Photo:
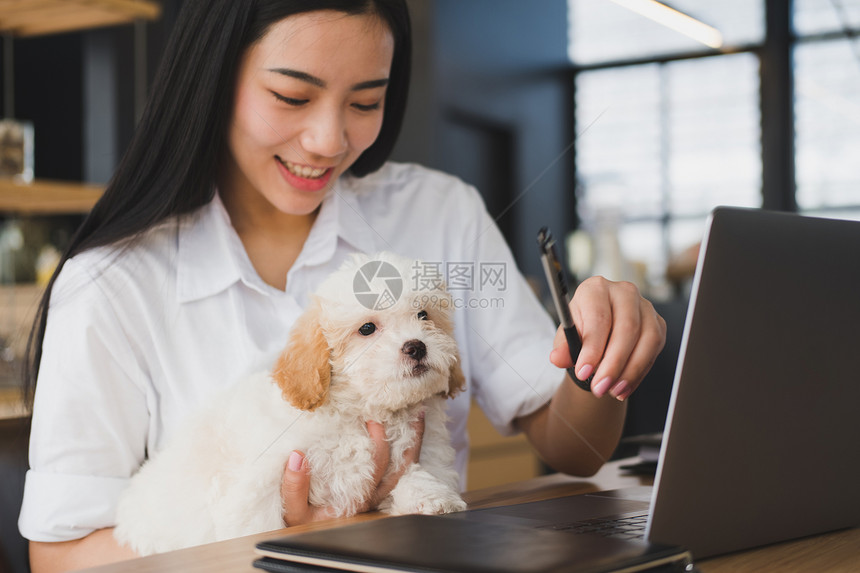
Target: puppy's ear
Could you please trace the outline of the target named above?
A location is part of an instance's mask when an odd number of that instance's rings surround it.
[[[460,363],[459,355],[457,357],[457,361],[453,362],[450,368],[449,379],[449,388],[444,397],[453,398],[456,394],[465,389],[465,378]]]
[[[328,343],[324,336],[320,323],[321,308],[318,301],[314,301],[309,309],[298,319],[293,327],[287,347],[276,363],[272,376],[282,391],[283,397],[296,408],[303,410],[313,410],[324,403],[328,398],[331,375],[330,354]]]

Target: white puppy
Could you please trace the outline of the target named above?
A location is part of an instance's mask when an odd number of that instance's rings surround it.
[[[405,451],[415,442],[415,421],[425,412],[425,428],[419,461],[411,465],[378,509],[390,513],[442,513],[466,509],[458,491],[458,476],[453,467],[454,453],[445,424],[445,399],[455,394],[464,383],[453,333],[451,297],[441,286],[433,291],[413,289],[414,262],[387,253],[371,257],[359,254],[322,283],[306,312],[295,323],[287,346],[272,372],[251,377],[218,396],[137,473],[119,502],[115,539],[145,555],[284,527],[280,487],[286,461],[293,450],[304,451],[311,470],[310,503],[330,507],[343,516],[355,514],[373,493],[374,446],[366,427],[367,420],[383,423],[390,448],[389,473],[403,468]],[[378,299],[374,293],[386,286]]]

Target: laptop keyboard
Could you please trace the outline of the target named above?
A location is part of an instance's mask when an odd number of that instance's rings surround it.
[[[607,537],[626,539],[640,539],[644,538],[645,531],[648,515],[636,515],[631,517],[594,519],[574,522],[569,524],[553,525],[542,527],[544,529],[564,530],[576,533],[592,533]]]

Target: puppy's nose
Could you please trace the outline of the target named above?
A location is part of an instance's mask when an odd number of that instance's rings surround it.
[[[417,361],[419,361],[426,356],[426,346],[422,341],[415,339],[405,342],[401,349],[402,353]]]

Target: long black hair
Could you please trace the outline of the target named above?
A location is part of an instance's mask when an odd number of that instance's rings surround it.
[[[290,15],[319,10],[330,10],[351,14],[374,14],[386,23],[393,35],[394,49],[380,134],[372,145],[362,153],[350,168],[350,174],[360,177],[379,169],[391,153],[401,126],[406,104],[411,66],[411,27],[405,0],[186,0],[178,16],[137,130],[105,191],[70,242],[40,302],[28,342],[24,376],[25,399],[31,403],[38,374],[52,287],[65,262],[83,251],[132,238],[170,217],[189,213],[210,202],[214,197],[217,166],[226,148],[227,133],[232,112],[237,71],[243,54],[277,22]]]

